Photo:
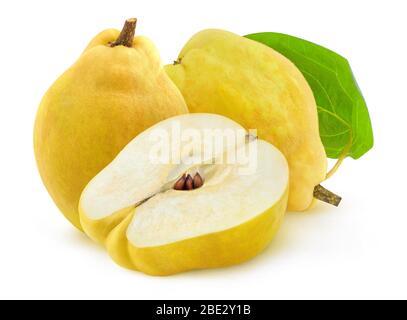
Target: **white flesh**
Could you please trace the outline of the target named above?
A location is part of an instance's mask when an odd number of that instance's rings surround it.
[[[185,168],[175,164],[159,165],[151,164],[148,157],[149,143],[147,136],[149,129],[131,142],[118,156],[115,160],[92,180],[83,194],[81,204],[83,210],[89,218],[97,220],[108,216],[124,208],[135,204],[155,194],[151,199],[137,207],[135,215],[127,231],[127,237],[135,247],[147,247],[163,245],[198,236],[225,230],[244,223],[269,209],[283,196],[288,184],[288,165],[283,155],[273,145],[261,140],[256,140],[249,143],[257,143],[257,157],[250,160],[256,163],[257,169],[250,174],[242,175],[240,169],[248,166],[240,164],[203,166],[200,171],[206,180],[201,188],[190,191],[177,191],[170,188],[164,192],[160,192],[163,185],[168,184],[169,180],[178,177]],[[235,122],[220,116],[204,114],[192,114],[192,115],[176,117],[182,121],[182,128],[241,128]],[[169,128],[171,119],[158,124],[163,128]],[[247,144],[242,148],[248,148]]]

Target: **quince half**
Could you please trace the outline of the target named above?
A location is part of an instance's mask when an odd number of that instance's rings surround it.
[[[112,162],[90,181],[82,194],[79,207],[81,224],[89,237],[104,245],[111,257],[121,266],[153,275],[168,275],[194,269],[222,267],[246,261],[259,253],[270,243],[281,223],[286,209],[288,194],[288,165],[282,153],[270,143],[251,136],[237,123],[223,116],[211,114],[191,114],[170,118],[155,125],[134,138],[118,155]],[[178,154],[180,161],[154,161],[153,154]],[[243,139],[228,139],[234,131]],[[156,138],[167,138],[162,144]]]

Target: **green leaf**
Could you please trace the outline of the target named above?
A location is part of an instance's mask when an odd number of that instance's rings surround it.
[[[304,75],[312,89],[317,103],[321,138],[327,154],[328,158],[341,158],[349,156],[355,159],[359,158],[373,147],[373,135],[371,123],[367,107],[365,101],[353,75],[351,68],[347,60],[335,52],[305,40],[284,34],[267,32],[248,35],[246,37],[264,44],[279,52],[293,62]]]

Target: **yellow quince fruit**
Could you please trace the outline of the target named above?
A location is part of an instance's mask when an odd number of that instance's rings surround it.
[[[233,119],[248,129],[257,129],[258,136],[278,147],[289,161],[290,174],[288,209],[296,211],[306,210],[312,204],[314,188],[325,179],[327,164],[326,155],[319,134],[317,108],[313,94],[306,80],[293,63],[274,50],[260,43],[223,30],[205,30],[194,35],[186,44],[174,65],[165,66],[165,70],[181,91],[191,112],[202,112],[217,113]]]
[[[157,122],[172,116],[189,112],[181,94],[162,69],[158,52],[151,41],[144,37],[134,37],[136,19],[128,19],[121,33],[112,29],[104,31],[95,37],[76,63],[71,67],[52,85],[43,98],[36,117],[34,133],[34,148],[38,168],[45,186],[58,207],[69,221],[78,228],[82,228],[79,221],[78,206],[80,194],[88,182],[115,157],[124,146],[138,134]]]

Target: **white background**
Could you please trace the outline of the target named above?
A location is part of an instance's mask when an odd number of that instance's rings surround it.
[[[144,299],[212,298],[217,299],[328,298],[407,298],[407,189],[406,184],[407,74],[407,25],[405,1],[310,1],[253,1],[175,1],[134,0],[130,1],[0,1],[0,133],[1,145],[0,168],[0,298],[121,298]],[[214,27],[226,29],[241,34],[265,31],[284,32],[316,42],[342,54],[349,59],[368,104],[375,134],[375,148],[359,161],[347,160],[326,186],[344,197],[343,203],[339,209],[323,205],[306,214],[288,214],[281,231],[268,249],[255,259],[242,265],[218,270],[192,272],[165,278],[156,278],[125,270],[115,265],[105,252],[72,227],[57,210],[41,183],[33,157],[32,134],[35,112],[43,94],[60,73],[73,63],[89,40],[102,29],[113,27],[120,29],[126,17],[138,16],[137,33],[151,37],[160,50],[163,63],[173,62],[185,42],[198,30]]]

